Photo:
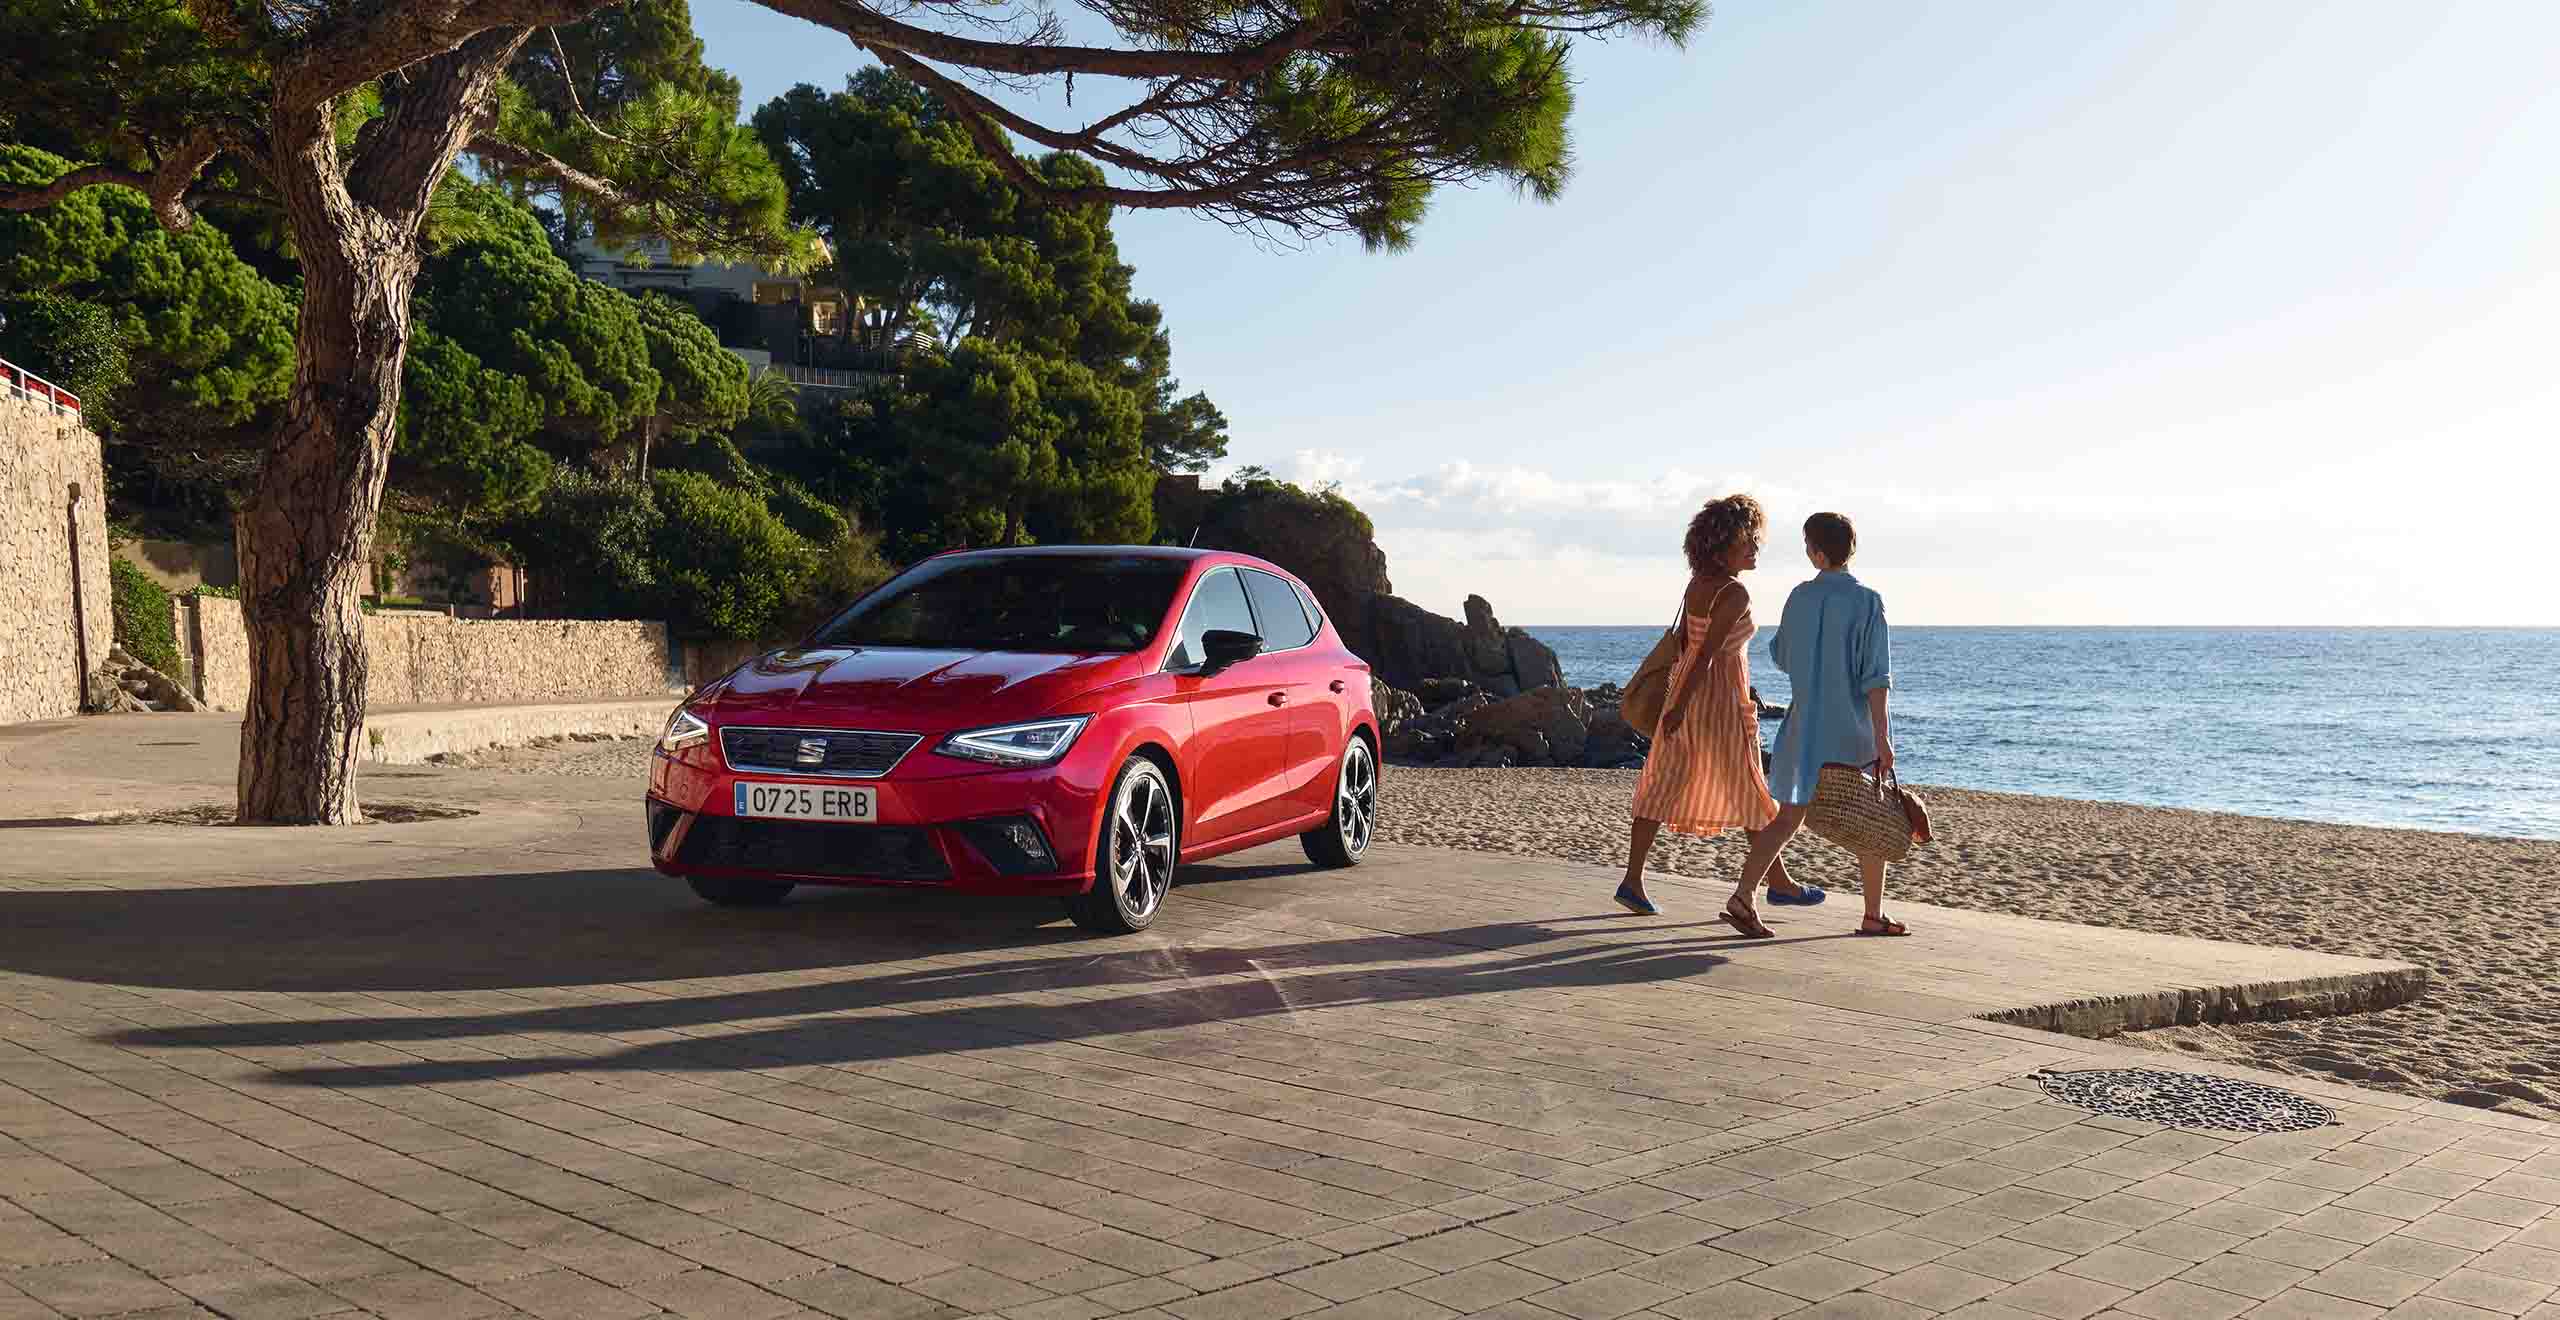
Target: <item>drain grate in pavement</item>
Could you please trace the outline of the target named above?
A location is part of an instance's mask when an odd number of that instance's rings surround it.
[[[2097,1113],[2178,1127],[2250,1132],[2289,1132],[2321,1127],[2336,1121],[2334,1111],[2311,1100],[2271,1086],[2223,1077],[2142,1069],[2040,1071],[2034,1076],[2049,1098]]]

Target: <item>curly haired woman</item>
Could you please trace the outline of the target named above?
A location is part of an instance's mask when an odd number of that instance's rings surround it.
[[[1747,648],[1755,631],[1748,592],[1736,575],[1754,567],[1765,533],[1765,514],[1756,499],[1738,493],[1707,503],[1690,523],[1683,549],[1693,574],[1683,601],[1683,648],[1671,672],[1660,723],[1632,802],[1633,823],[1626,876],[1614,897],[1620,905],[1645,916],[1659,912],[1644,890],[1643,868],[1661,828],[1703,837],[1738,827],[1756,837],[1779,813],[1764,776],[1756,707],[1749,694]],[[1771,938],[1748,898],[1738,892],[1720,918],[1750,938]],[[1781,866],[1770,875],[1772,886],[1787,883]]]

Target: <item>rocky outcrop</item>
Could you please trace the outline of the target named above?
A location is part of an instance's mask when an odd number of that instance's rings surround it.
[[[1370,662],[1375,673],[1392,687],[1415,692],[1436,679],[1468,682],[1499,698],[1515,697],[1538,688],[1563,685],[1562,669],[1553,651],[1524,630],[1502,626],[1483,596],[1467,598],[1464,622],[1437,615],[1397,596],[1381,594],[1369,598],[1357,626],[1337,613],[1336,622],[1354,652]]]
[[[1614,702],[1596,705],[1591,695],[1556,683],[1501,699],[1465,680],[1437,679],[1426,685],[1426,694],[1409,694],[1377,683],[1373,700],[1382,722],[1387,758],[1405,764],[1478,768],[1525,766],[1624,768],[1640,765],[1651,742],[1627,725]]]
[[[1395,595],[1370,520],[1335,490],[1309,490],[1260,477],[1232,480],[1215,492],[1203,491],[1195,478],[1169,477],[1159,481],[1156,498],[1160,526],[1176,533],[1196,519],[1191,544],[1259,555],[1296,575],[1310,587],[1350,650],[1369,662],[1377,679],[1399,692],[1423,693],[1432,682],[1460,682],[1502,701],[1565,683],[1555,652],[1520,628],[1504,628],[1483,596],[1468,596],[1459,619],[1442,616]],[[1422,697],[1426,716],[1459,697]]]

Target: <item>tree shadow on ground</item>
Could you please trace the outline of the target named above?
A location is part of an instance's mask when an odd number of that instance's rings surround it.
[[[1059,947],[1044,955],[957,962],[944,947],[918,946],[903,960],[805,985],[504,1012],[208,1024],[127,1030],[105,1038],[114,1044],[147,1049],[357,1049],[368,1063],[300,1065],[274,1074],[278,1081],[338,1088],[416,1086],[596,1071],[719,1071],[862,1063],[1234,1023],[1333,1008],[1391,1006],[1534,989],[1590,989],[1703,975],[1725,960],[1694,938],[1596,943],[1530,923],[1495,923],[1409,935],[1382,933],[1248,947],[1122,946],[1095,953]],[[372,1061],[406,1043],[437,1056],[392,1065]],[[484,1057],[457,1057],[475,1038],[488,1043]],[[586,1037],[593,1050],[561,1045],[562,1037]]]

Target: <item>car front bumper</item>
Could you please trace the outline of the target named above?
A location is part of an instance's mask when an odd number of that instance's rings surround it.
[[[808,779],[730,771],[712,754],[654,754],[644,813],[653,867],[669,876],[790,881],[811,884],[924,887],[993,895],[1062,896],[1085,892],[1090,884],[1099,816],[1107,785],[1095,783],[1073,754],[1062,764],[1021,770],[868,780]],[[741,818],[732,814],[735,785],[741,781],[865,787],[876,793],[876,822],[863,824],[799,822]]]

